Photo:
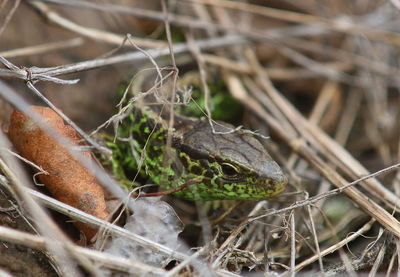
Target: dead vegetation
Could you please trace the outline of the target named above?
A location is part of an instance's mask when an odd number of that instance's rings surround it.
[[[400,273],[398,208],[400,203],[400,176],[398,172],[400,153],[399,41],[399,1],[259,1],[243,2],[220,0],[143,1],[137,0],[94,1],[74,0],[11,1],[1,0],[0,5],[0,121],[3,127],[0,137],[0,239],[4,245],[19,245],[46,253],[39,267],[53,267],[53,276],[107,275],[117,271],[136,276],[245,276],[293,276],[297,274],[321,276],[349,275],[388,276]],[[230,94],[246,108],[240,124],[263,135],[271,135],[272,139],[264,141],[270,152],[287,173],[290,183],[284,194],[268,201],[235,203],[206,209],[203,203],[190,203],[171,197],[165,199],[174,207],[173,211],[156,201],[149,205],[160,209],[150,216],[139,212],[143,220],[123,229],[125,221],[134,220],[123,213],[111,223],[97,218],[46,195],[42,189],[35,186],[28,167],[23,167],[5,135],[13,106],[28,115],[97,178],[98,182],[108,191],[107,209],[114,213],[119,203],[127,201],[127,193],[97,165],[73,148],[69,139],[54,131],[38,114],[32,115],[31,104],[45,105],[55,110],[92,148],[108,156],[110,151],[88,134],[112,116],[117,101],[116,88],[121,80],[135,76],[133,86],[144,69],[155,72],[156,87],[172,84],[173,92],[183,90],[176,81],[194,70],[198,73],[202,91],[209,100],[210,76],[222,80]],[[76,231],[60,215],[100,228],[96,241],[78,247]],[[146,256],[119,256],[106,245],[109,237],[123,239],[120,245],[129,245]],[[27,272],[9,265],[10,254],[2,254],[5,248],[0,251],[0,270],[22,276]],[[167,244],[143,231],[148,227],[156,236],[166,230],[175,238],[181,232],[180,219],[186,226],[175,243]],[[25,261],[31,267],[26,256],[15,254],[15,261]],[[15,225],[14,216],[25,220]],[[128,202],[127,210],[137,207]],[[49,216],[46,209],[58,212]],[[211,104],[204,112],[211,114]],[[175,218],[175,210],[181,219]]]

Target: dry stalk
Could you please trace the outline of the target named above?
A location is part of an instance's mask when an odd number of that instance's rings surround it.
[[[316,148],[337,166],[348,174],[353,178],[357,178],[370,174],[363,166],[335,141],[331,138],[317,126],[308,121],[281,95],[273,86],[268,77],[259,72],[258,80],[265,91],[277,107],[284,112],[285,116],[292,126],[297,129],[296,132],[301,135],[301,139],[304,138]],[[369,179],[363,185],[372,194],[388,204],[391,208],[399,206],[400,202],[399,198],[386,188],[376,179]],[[256,58],[253,53],[248,52],[249,56],[248,56],[255,68],[260,68]],[[324,164],[320,158],[314,155],[312,151],[308,153],[316,162]],[[292,144],[297,142],[293,141],[300,138],[292,138]],[[336,172],[332,172],[332,176],[338,175]],[[327,169],[326,173],[328,173],[331,169]],[[291,146],[296,148],[296,144]]]
[[[370,28],[351,22],[339,19],[334,20],[312,15],[298,13],[285,10],[271,8],[243,2],[233,2],[225,0],[187,0],[185,1],[210,5],[215,7],[233,9],[243,12],[247,12],[284,21],[309,25],[315,24],[318,28],[324,28],[335,31],[353,35],[358,35],[362,34],[369,39],[385,42],[392,45],[400,46],[400,35],[394,33],[382,31]]]
[[[114,256],[103,252],[92,250],[74,245],[71,245],[70,250],[81,256],[91,260],[107,268],[113,269],[128,273],[134,272],[148,276],[163,276],[166,272],[165,270],[147,265],[136,261],[132,261],[127,259]],[[24,232],[1,226],[0,227],[0,238],[6,241],[33,248],[39,250],[46,251],[52,244],[56,243],[62,245],[63,241],[51,241],[51,239],[45,237],[34,235]],[[95,273],[96,275],[102,273],[97,269]]]
[[[26,81],[31,81],[33,82],[42,80],[47,81],[57,81],[55,80],[49,79],[55,76],[79,72],[111,65],[130,62],[144,61],[148,59],[148,56],[139,51],[135,52],[130,52],[106,58],[100,58],[56,67],[44,68],[25,68],[21,69],[17,67],[6,69],[0,69],[0,76],[7,78],[17,78]],[[246,42],[246,40],[237,36],[230,36],[226,37],[209,39],[198,41],[198,47],[209,50],[237,44],[242,44]],[[146,51],[149,55],[155,59],[164,56],[170,55],[170,51],[169,48],[163,48],[161,49],[151,49]],[[189,49],[186,43],[182,43],[174,45],[174,53],[175,55],[188,52]],[[1,59],[1,63],[5,64],[7,60]]]
[[[75,38],[63,41],[48,43],[32,46],[15,49],[0,52],[0,56],[4,57],[5,58],[12,58],[24,56],[34,55],[46,53],[57,50],[60,50],[67,49],[80,46],[84,43],[84,39],[77,37],[79,38]]]
[[[331,246],[324,250],[319,254],[314,255],[311,257],[305,260],[296,266],[295,270],[297,272],[308,265],[309,265],[316,261],[321,257],[323,257],[336,251],[344,246],[353,240],[357,238],[365,233],[370,230],[372,226],[375,221],[376,220],[372,219],[371,220],[358,230],[349,236],[337,243]]]
[[[21,0],[16,0],[15,2],[14,0],[14,5],[11,9],[10,11],[5,18],[3,23],[0,27],[0,37],[1,35],[8,24],[12,18],[21,2]]]
[[[46,5],[40,2],[30,1],[29,4],[44,17],[48,21],[57,25],[65,29],[73,32],[96,41],[112,44],[117,46],[122,44],[126,37],[125,35],[120,35],[105,31],[87,27],[84,27],[74,22],[63,17],[56,12],[51,9]],[[134,39],[136,44],[141,47],[150,48],[154,48],[165,47],[167,43],[160,41],[135,37]]]
[[[72,242],[67,238],[38,204],[33,199],[24,189],[25,185],[30,183],[24,173],[22,169],[16,162],[14,157],[2,155],[2,158],[6,160],[7,164],[1,159],[0,160],[0,166],[5,175],[13,184],[18,194],[24,202],[26,206],[35,220],[39,232],[49,239],[48,249],[54,256],[57,265],[61,271],[66,275],[68,271],[81,277],[81,275],[76,266],[76,263],[71,259],[71,255],[75,257],[88,271],[94,273],[94,269],[90,262],[75,252],[71,251],[73,246]],[[10,145],[4,134],[1,131],[0,136],[1,145],[10,149]],[[63,242],[62,244],[58,244],[54,243],[54,239]],[[12,165],[12,169],[8,168],[7,163],[8,164]],[[18,175],[15,174],[17,171]]]
[[[290,137],[287,130],[283,130],[281,126],[265,112],[260,112],[264,109],[259,104],[251,98],[247,97],[247,93],[244,88],[232,74],[227,83],[233,95],[241,100],[255,111],[264,119],[267,120],[268,124],[289,144],[292,148],[295,151],[308,161],[336,186],[340,188],[347,183],[343,177],[341,176],[324,162],[319,157],[315,155],[314,151],[299,138],[295,137]],[[388,230],[400,238],[400,224],[396,219],[380,206],[367,197],[358,190],[353,187],[348,187],[344,192],[369,214],[382,224]],[[303,117],[299,114],[297,114],[297,120]],[[286,106],[291,104],[285,102]],[[278,95],[282,100],[282,96]]]

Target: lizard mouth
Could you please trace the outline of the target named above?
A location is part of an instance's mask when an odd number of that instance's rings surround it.
[[[243,177],[244,178],[228,178],[220,177],[219,179],[222,183],[226,184],[235,183],[242,183],[246,181],[247,180]]]
[[[274,178],[265,178],[265,182],[245,182],[248,180],[244,177],[240,178],[230,179],[221,177],[217,178],[217,182],[221,184],[245,184],[255,186],[261,188],[260,193],[263,191],[273,196],[280,194],[285,188],[288,182],[288,180],[286,176],[282,174],[283,175],[274,176]]]
[[[277,195],[284,191],[285,188],[288,182],[288,178],[285,175],[281,175],[279,178],[275,179],[273,179],[272,184],[274,192],[274,195]]]

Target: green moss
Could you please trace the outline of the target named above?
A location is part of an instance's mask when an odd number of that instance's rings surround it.
[[[218,79],[215,76],[208,84],[211,98],[210,101],[210,105],[211,115],[213,119],[235,124],[242,118],[243,112],[243,107],[240,102],[239,102],[231,96],[222,80]],[[183,115],[198,118],[205,116],[205,96],[200,87],[200,80],[191,78],[190,82],[185,82],[185,86],[192,87],[192,99],[187,106],[179,106],[176,111]]]

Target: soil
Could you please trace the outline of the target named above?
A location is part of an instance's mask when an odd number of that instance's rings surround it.
[[[22,276],[26,277],[33,276],[41,276],[45,277],[49,276],[58,276],[56,272],[50,263],[48,257],[42,252],[23,246],[7,242],[0,241],[0,269],[14,276]],[[32,229],[26,221],[16,210],[8,211],[4,211],[0,210],[0,226],[4,226],[23,231],[33,233]],[[7,193],[0,189],[0,207],[5,208],[10,207],[10,203],[8,199],[12,199]]]

